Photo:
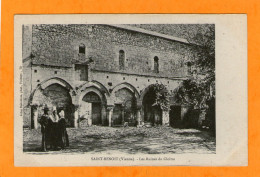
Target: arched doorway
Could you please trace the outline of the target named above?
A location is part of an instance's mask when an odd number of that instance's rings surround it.
[[[179,105],[173,105],[170,107],[169,118],[170,119],[169,122],[171,127],[178,128],[182,128],[181,112],[181,106]]]
[[[101,111],[102,111],[101,103],[101,99],[98,94],[92,91],[90,91],[82,98],[81,109],[81,114],[82,118],[88,119],[88,125],[101,125],[102,123],[102,115]]]
[[[114,92],[115,96],[115,106],[113,112],[113,118],[112,116],[113,125],[121,125],[125,122],[128,122],[128,125],[135,125],[136,123],[136,108],[135,110],[136,105],[136,101],[135,94],[129,89],[125,87],[122,87]]]
[[[64,87],[57,83],[53,83],[43,89],[40,88],[36,90],[35,95],[34,93],[32,104],[35,105],[39,105],[40,107],[38,114],[41,115],[43,114],[43,107],[47,106],[52,112],[55,107],[58,113],[62,110],[64,110],[65,114],[65,118],[67,125],[67,126],[72,127],[74,124],[74,106],[73,106],[71,97],[68,89]],[[32,116],[32,123],[34,123],[33,121],[35,121],[33,117]],[[34,109],[33,106],[32,109]]]
[[[157,105],[154,105],[156,98],[156,94],[154,89],[152,88],[154,87],[150,87],[148,91],[145,94],[143,98],[143,103],[142,101],[143,109],[144,123],[149,123],[153,125],[162,125],[162,112],[161,108]]]

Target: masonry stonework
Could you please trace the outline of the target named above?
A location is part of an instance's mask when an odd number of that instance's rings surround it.
[[[143,98],[145,93],[145,89],[151,85],[157,83],[163,84],[169,92],[174,91],[183,80],[187,78],[189,69],[187,63],[198,56],[199,46],[190,43],[184,40],[169,38],[143,30],[127,26],[117,25],[24,25],[23,30],[23,63],[24,93],[23,97],[24,115],[24,127],[36,128],[35,115],[41,114],[40,109],[45,106],[53,107],[67,110],[68,126],[78,127],[84,122],[88,123],[85,115],[90,113],[90,119],[97,116],[101,119],[95,118],[94,123],[109,126],[113,126],[113,122],[118,124],[126,122],[135,125],[145,124],[144,116]],[[169,112],[162,111],[160,117],[162,124],[169,125]],[[99,96],[100,102],[90,101],[82,101],[86,94]],[[154,66],[155,57],[158,57],[158,71],[155,71]],[[124,57],[123,66],[120,67],[119,57]],[[47,98],[43,99],[38,99],[40,95]],[[54,97],[53,93],[60,93]],[[122,50],[124,55],[119,56]],[[66,94],[66,99],[57,97],[64,97]]]

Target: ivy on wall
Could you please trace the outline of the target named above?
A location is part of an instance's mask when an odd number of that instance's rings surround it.
[[[169,111],[170,107],[170,98],[169,100],[170,95],[168,91],[164,85],[162,84],[156,83],[151,85],[152,88],[155,92],[155,104],[154,102],[153,106],[159,106],[162,110]]]

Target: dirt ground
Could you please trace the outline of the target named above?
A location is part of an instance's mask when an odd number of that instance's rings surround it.
[[[135,154],[139,153],[146,154],[163,154],[174,153],[178,154],[185,153],[197,153],[204,154],[215,153],[216,148],[215,137],[208,132],[194,129],[176,129],[169,127],[154,127],[148,128],[126,127],[110,127],[92,126],[84,129],[67,128],[70,144],[71,145],[64,150],[60,150],[44,152],[41,152],[41,134],[40,129],[36,130],[24,130],[23,139],[24,137],[23,146],[24,152],[32,154],[38,154],[55,153],[53,154],[66,153],[72,154],[79,153],[88,153],[92,154],[97,153],[104,153],[109,154],[118,153]]]

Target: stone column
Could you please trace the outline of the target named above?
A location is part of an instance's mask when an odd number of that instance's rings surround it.
[[[137,125],[140,126],[144,124],[144,114],[143,109],[142,100],[138,99],[137,101],[136,114],[137,121]]]
[[[79,126],[79,105],[75,105],[74,108],[74,128],[78,128]]]
[[[114,106],[110,105],[111,106],[107,106],[108,113],[108,117],[109,127],[113,126],[112,125],[112,120],[113,110]]]
[[[125,122],[124,115],[124,106],[122,104],[122,111],[121,109],[122,113],[122,125],[124,125],[124,120]]]
[[[167,110],[163,110],[162,113],[162,125],[169,126],[169,111]]]
[[[38,106],[36,105],[32,105],[32,108],[33,112],[32,112],[34,124],[34,129],[38,129]]]
[[[106,113],[107,115],[106,110],[106,106],[107,105],[103,104],[101,106],[101,117],[102,125],[105,126],[107,122],[106,123],[107,117]]]
[[[142,120],[141,115],[141,109],[142,108],[138,107],[136,112],[137,120],[137,125],[140,126],[141,124],[141,120],[142,122],[141,118]]]

